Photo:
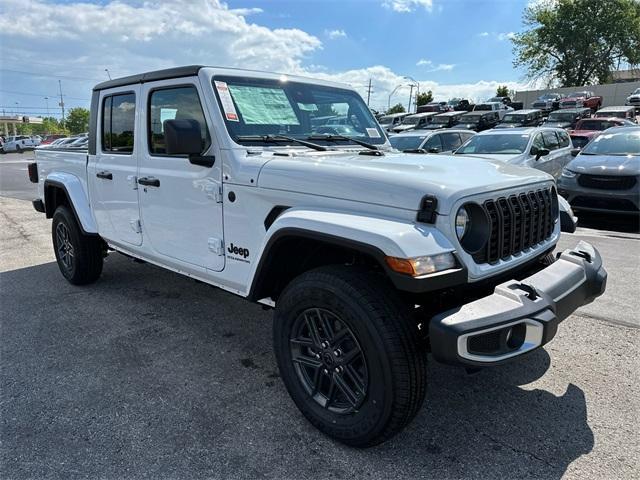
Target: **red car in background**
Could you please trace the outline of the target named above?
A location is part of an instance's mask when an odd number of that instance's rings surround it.
[[[600,133],[599,131],[584,131],[576,133],[571,133],[570,136],[574,148],[581,149],[589,143],[593,138],[597,137]]]
[[[578,121],[574,129],[569,131],[571,136],[578,135],[591,134],[591,132],[600,132],[612,127],[627,126],[635,126],[635,124],[627,120],[623,119],[608,117],[594,117],[592,118],[586,118]]]
[[[51,143],[55,140],[66,137],[66,135],[60,134],[54,134],[50,135],[45,135],[40,143],[40,145],[47,145]]]
[[[571,93],[566,97],[559,101],[559,109],[570,108],[581,108],[588,107],[594,112],[602,107],[603,97],[595,95],[592,91],[580,91]]]

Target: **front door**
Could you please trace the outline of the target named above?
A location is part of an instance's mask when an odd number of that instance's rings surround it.
[[[95,158],[91,158],[88,165],[88,180],[94,212],[100,235],[107,240],[117,243],[139,245],[143,242],[139,222],[138,194],[135,179],[137,167],[137,155],[142,145],[138,145],[141,136],[136,128],[136,107],[140,86],[136,85],[105,91],[101,94],[99,111]]]
[[[145,107],[142,123],[146,132],[147,142],[141,149],[139,157],[138,181],[141,219],[145,240],[157,255],[175,259],[193,266],[219,271],[224,268],[224,258],[221,186],[222,166],[218,147],[214,145],[206,120],[201,100],[203,96],[198,78],[192,77],[147,83],[143,84],[141,93]],[[201,125],[202,155],[214,155],[217,159],[212,167],[192,164],[186,156],[166,154],[164,131],[164,121],[173,119],[194,119]]]

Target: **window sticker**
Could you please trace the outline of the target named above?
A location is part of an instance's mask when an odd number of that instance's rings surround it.
[[[377,129],[375,128],[366,128],[367,135],[371,138],[380,138],[380,135]]]
[[[230,121],[234,121],[238,122],[239,120],[232,98],[230,94],[228,86],[226,82],[219,81],[215,81],[216,88],[220,97],[223,109],[226,119]]]
[[[297,117],[290,102],[283,89],[263,87],[231,85],[229,90],[238,107],[238,109],[242,115],[244,123],[248,125],[300,125]]]

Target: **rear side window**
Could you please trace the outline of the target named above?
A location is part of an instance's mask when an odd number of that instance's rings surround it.
[[[102,151],[106,152],[121,153],[133,153],[134,139],[135,113],[135,94],[130,93],[106,96],[103,100],[102,117]]]
[[[195,119],[200,126],[202,145],[202,152],[210,146],[210,138],[203,111],[197,91],[194,86],[182,86],[178,87],[155,90],[151,92],[149,100],[148,136],[149,140],[149,150],[151,154],[160,155],[166,155],[164,124],[165,120],[182,119]]]
[[[553,131],[546,131],[542,133],[544,140],[545,145],[547,149],[552,150],[558,149],[559,148],[558,139],[555,132]]]
[[[461,144],[460,135],[457,133],[441,133],[443,147],[443,151],[449,151],[456,150]]]
[[[558,135],[559,141],[559,147],[562,148],[570,146],[571,143],[570,138],[568,133],[564,131],[557,131],[556,134]]]

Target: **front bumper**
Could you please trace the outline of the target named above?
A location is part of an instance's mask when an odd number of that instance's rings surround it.
[[[640,200],[639,191],[637,186],[628,190],[614,190],[596,189],[583,187],[578,184],[575,178],[567,179],[560,177],[557,183],[558,193],[566,199],[576,213],[584,212],[609,213],[636,215],[640,214]]]
[[[432,319],[429,326],[429,335],[432,353],[436,360],[445,363],[470,367],[489,366],[503,363],[536,349],[549,342],[555,335],[559,324],[580,306],[590,303],[604,292],[606,286],[607,272],[603,267],[600,253],[589,243],[581,241],[574,249],[565,250],[552,265],[521,281],[511,280],[496,287],[493,294],[462,306],[440,314]]]

